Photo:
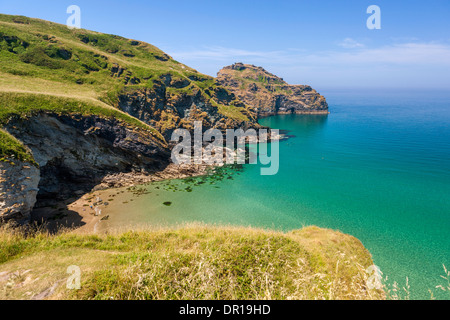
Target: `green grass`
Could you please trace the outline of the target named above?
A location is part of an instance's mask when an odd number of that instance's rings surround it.
[[[0,126],[4,125],[13,117],[26,118],[37,114],[41,112],[61,114],[94,115],[106,118],[113,118],[121,121],[124,125],[136,127],[149,132],[161,145],[166,145],[165,139],[157,130],[135,118],[106,105],[104,106],[94,101],[85,101],[78,99],[41,94],[37,94],[10,92],[0,92]],[[2,130],[0,133],[0,161],[8,161],[12,162],[15,159],[36,164],[32,155],[23,145],[20,141]]]
[[[11,274],[10,285],[0,291],[0,298],[13,299],[26,299],[50,287],[55,283],[62,283],[50,299],[384,299],[384,292],[366,289],[367,278],[363,270],[372,264],[371,256],[357,239],[339,232],[311,227],[287,233],[240,227],[216,227],[200,225],[192,225],[183,228],[119,232],[106,235],[90,235],[65,232],[55,235],[39,232],[26,235],[22,232],[4,228],[0,232],[0,274]],[[65,288],[66,270],[69,265],[78,265],[81,270],[81,290],[69,290]]]
[[[42,94],[36,94],[9,92],[0,92],[0,125],[4,125],[12,116],[25,117],[29,117],[40,112],[47,112],[63,114],[97,115],[107,118],[115,118],[127,125],[137,127],[148,131],[160,140],[160,142],[165,143],[164,139],[155,129],[133,117],[111,107],[106,106],[102,106],[93,102],[92,103],[72,98],[60,97]]]
[[[242,108],[235,107],[234,105],[229,105],[229,106],[216,103],[214,100],[210,100],[211,105],[215,106],[217,107],[219,112],[227,117],[238,120],[243,121],[248,121],[249,119],[245,113],[245,111],[241,110]]]
[[[23,162],[27,162],[37,166],[31,153],[22,143],[8,133],[1,129],[0,130],[0,161],[5,162],[14,163],[14,159]]]
[[[66,26],[37,19],[0,14],[0,61],[3,73],[24,77],[35,80],[35,87],[46,93],[45,88],[40,84],[43,80],[58,82],[62,87],[72,86],[72,91],[78,87],[82,93],[95,92],[95,99],[116,105],[118,93],[127,91],[129,85],[132,90],[147,89],[152,89],[156,82],[160,83],[166,74],[177,80],[184,80],[189,82],[189,91],[169,87],[171,91],[176,91],[180,94],[200,91],[206,102],[210,98],[205,91],[214,91],[217,86],[213,78],[202,74],[174,60],[159,49],[147,43],[128,39],[119,36],[78,29],[69,30]],[[124,73],[119,76],[112,75],[111,69],[117,65],[125,69]],[[16,89],[21,89],[21,82],[17,81],[14,85]],[[8,82],[8,90],[15,83]],[[137,83],[129,82],[135,78]],[[228,113],[232,116],[237,113]]]

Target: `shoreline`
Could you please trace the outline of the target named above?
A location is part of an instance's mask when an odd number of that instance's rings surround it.
[[[327,115],[331,113],[327,110],[319,110],[311,111],[313,110],[309,111],[305,111],[287,112],[280,111],[276,112],[266,112],[258,114],[258,119],[272,116],[281,115]]]
[[[206,175],[214,168],[214,166],[202,164],[203,165],[190,164],[176,165],[172,163],[162,171],[150,174],[140,173],[119,173],[109,175],[103,178],[101,182],[90,191],[83,194],[76,198],[73,197],[69,199],[57,202],[56,205],[36,208],[32,211],[31,218],[32,223],[44,224],[47,230],[54,233],[67,228],[77,232],[88,233],[95,233],[97,224],[108,216],[107,213],[101,214],[96,214],[96,207],[103,211],[109,204],[107,199],[102,199],[109,191],[113,195],[118,193],[119,188],[133,187],[161,181],[181,179]],[[99,197],[101,201],[97,201]],[[98,202],[98,206],[94,205]]]

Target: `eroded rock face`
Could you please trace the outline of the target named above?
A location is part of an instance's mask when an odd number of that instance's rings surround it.
[[[169,163],[170,154],[166,146],[152,136],[149,131],[128,126],[115,119],[107,119],[96,116],[82,116],[47,114],[41,114],[25,120],[17,119],[9,122],[5,129],[30,148],[36,161],[39,165],[41,178],[39,182],[38,205],[46,206],[54,201],[63,200],[71,197],[78,191],[89,191],[107,175],[112,173],[127,172],[136,172],[149,173],[164,169]],[[14,180],[18,172],[9,170],[5,175]]]
[[[30,214],[36,202],[37,196],[39,190],[38,187],[40,179],[40,173],[38,168],[31,164],[18,161],[11,162],[5,161],[0,162],[0,222],[4,222],[10,220],[15,220],[20,222],[29,220]]]
[[[218,108],[205,98],[199,90],[192,90],[192,92],[180,94],[171,94],[167,92],[167,88],[164,83],[157,85],[156,83],[152,89],[141,89],[134,92],[120,95],[119,98],[118,108],[134,117],[135,117],[157,129],[169,141],[173,131],[178,128],[184,128],[189,130],[193,128],[194,121],[202,121],[204,129],[215,128],[223,130],[231,128],[259,128],[254,115],[250,112],[243,103],[237,100],[233,94],[219,87],[213,92],[209,92],[218,102],[230,107],[238,109],[248,119],[234,119],[221,113]],[[166,82],[173,84],[173,80],[168,77]]]
[[[239,63],[237,63],[219,70],[217,78],[217,83],[231,91],[241,100],[246,104],[260,117],[277,114],[288,114],[292,113],[305,114],[328,114],[328,105],[325,98],[309,86],[305,85],[290,85],[280,78],[268,72],[261,67]]]

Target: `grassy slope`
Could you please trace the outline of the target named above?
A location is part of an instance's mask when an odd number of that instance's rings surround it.
[[[196,75],[200,78],[213,82],[212,78],[199,74],[194,70],[177,62],[169,57],[164,52],[149,44],[140,42],[136,45],[130,40],[118,36],[103,34],[86,30],[70,30],[66,26],[37,19],[21,18],[24,23],[17,23],[17,16],[0,15],[0,33],[4,36],[14,37],[18,39],[3,39],[0,61],[5,63],[2,67],[2,73],[29,77],[40,80],[33,84],[33,88],[47,90],[39,84],[41,80],[54,81],[58,88],[63,87],[66,91],[76,94],[95,96],[100,99],[105,98],[107,93],[113,88],[123,88],[123,78],[111,77],[110,69],[115,62],[137,77],[147,80],[134,87],[141,87],[152,86],[152,79],[158,79],[160,75],[170,73],[181,78],[185,78],[191,75]],[[18,78],[17,88],[22,88],[22,79]],[[69,55],[61,54],[60,49],[70,51]]]
[[[213,78],[202,74],[176,61],[157,48],[149,44],[124,38],[119,36],[104,34],[86,30],[70,30],[66,26],[38,19],[0,14],[0,94],[0,107],[19,114],[24,108],[29,112],[42,109],[47,104],[46,111],[56,107],[56,112],[73,112],[71,108],[58,105],[63,101],[72,106],[78,103],[84,113],[94,112],[106,116],[119,116],[123,121],[136,125],[136,120],[129,116],[119,115],[118,110],[114,113],[109,109],[117,103],[117,97],[120,92],[137,90],[144,88],[152,88],[155,81],[161,81],[161,76],[170,74],[173,80],[189,80],[189,86],[182,88],[170,88],[170,94],[176,95],[192,91],[199,91],[219,107],[219,111],[231,118],[247,119],[238,109],[216,103],[213,97],[208,97],[207,92],[212,92],[216,85]],[[11,94],[20,94],[21,101],[27,100],[35,102],[12,110],[11,102],[15,96]],[[112,75],[111,69],[118,65],[125,70],[121,76]],[[138,84],[131,79],[140,79]],[[6,119],[3,112],[1,122]],[[4,143],[2,139],[0,149]],[[15,107],[19,103],[13,103]]]
[[[14,163],[14,160],[17,160],[30,163],[34,165],[37,165],[34,160],[29,150],[19,141],[8,133],[1,129],[0,130],[0,161],[6,161]]]
[[[106,235],[85,235],[66,233],[54,236],[39,234],[27,237],[4,229],[0,232],[0,288],[0,299],[28,299],[58,283],[59,285],[51,299],[277,299],[381,299],[385,294],[365,289],[367,279],[363,270],[372,264],[370,254],[356,238],[334,231],[311,227],[287,233],[246,228],[212,227],[194,225],[183,228],[146,231],[137,231]],[[66,290],[67,277],[66,270],[69,265],[78,265],[81,269],[81,289],[77,291]]]

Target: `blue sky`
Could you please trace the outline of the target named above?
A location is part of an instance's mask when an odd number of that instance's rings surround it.
[[[242,62],[262,66],[293,84],[309,84],[319,89],[372,87],[383,88],[431,88],[450,89],[450,0],[417,1],[413,0],[338,0],[252,1],[184,0],[180,1],[162,0],[152,1],[130,0],[126,1],[44,0],[20,0],[10,1],[0,0],[0,13],[25,15],[65,24],[68,16],[65,9],[73,3],[81,8],[82,28],[119,35],[148,42],[157,46],[178,60],[206,74],[214,76],[220,68],[235,62]],[[369,30],[366,25],[368,5],[374,5],[381,7],[381,30]]]

